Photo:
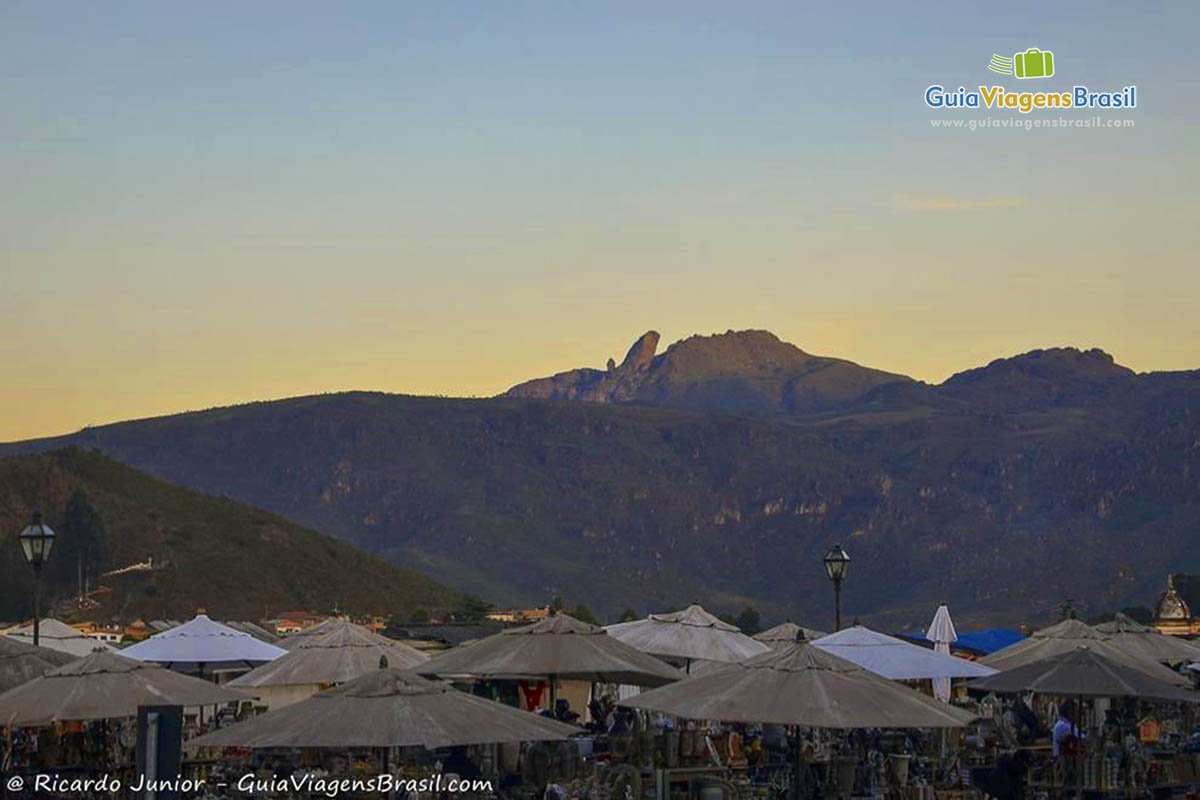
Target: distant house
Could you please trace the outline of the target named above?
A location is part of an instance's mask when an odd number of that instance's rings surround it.
[[[82,622],[73,624],[74,628],[88,637],[96,640],[115,645],[121,643],[125,630],[119,625],[108,625],[92,622]]]
[[[508,623],[527,622],[534,622],[549,617],[552,609],[548,606],[529,609],[505,609],[488,612],[485,617],[489,620]]]
[[[297,633],[327,620],[328,616],[305,611],[285,611],[279,613],[276,619],[266,621],[267,625],[272,628],[276,636],[287,636]]]
[[[388,617],[377,615],[356,618],[351,620],[353,623],[366,628],[375,633],[381,633],[389,626],[389,621]]]
[[[1170,574],[1167,579],[1167,588],[1159,598],[1155,608],[1155,618],[1151,626],[1161,633],[1178,636],[1189,636],[1200,635],[1200,617],[1197,617],[1195,611],[1200,609],[1200,575]]]
[[[132,622],[125,627],[124,634],[124,638],[132,642],[139,642],[148,638],[157,632],[144,620],[139,619]]]

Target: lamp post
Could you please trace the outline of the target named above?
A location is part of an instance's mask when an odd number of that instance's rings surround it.
[[[39,643],[40,611],[39,607],[40,583],[40,575],[43,564],[49,556],[55,537],[53,530],[43,522],[40,512],[34,512],[31,523],[18,536],[26,561],[32,566],[35,574],[34,603],[33,642],[36,647]]]
[[[841,626],[840,609],[840,596],[841,586],[847,572],[850,561],[850,556],[840,545],[835,544],[824,557],[824,564],[827,575],[833,584],[835,595],[835,632],[840,630]]]

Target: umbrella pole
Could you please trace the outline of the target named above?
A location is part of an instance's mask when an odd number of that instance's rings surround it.
[[[796,725],[793,729],[794,737],[794,760],[793,781],[794,791],[793,796],[794,800],[802,800],[803,794],[803,765],[801,731],[800,726]]]
[[[557,698],[556,683],[556,676],[552,674],[549,677],[549,688],[550,698],[549,702],[551,715],[557,718],[556,715],[557,710],[556,705]]]
[[[1084,719],[1084,697],[1081,693],[1075,700],[1075,782],[1079,784],[1079,799],[1084,795],[1084,727],[1082,723]]]

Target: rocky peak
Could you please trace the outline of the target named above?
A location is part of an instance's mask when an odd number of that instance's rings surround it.
[[[660,337],[658,332],[651,330],[639,337],[630,348],[620,366],[622,371],[635,371],[648,367],[655,357]]]

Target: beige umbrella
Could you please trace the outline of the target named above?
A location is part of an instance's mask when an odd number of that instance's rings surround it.
[[[25,683],[67,663],[74,661],[75,657],[63,652],[41,647],[0,636],[0,693]]]
[[[54,618],[42,618],[39,623],[39,646],[66,653],[75,658],[81,658],[97,650],[115,652],[115,648],[109,644],[88,636],[77,629]],[[23,643],[33,644],[33,624],[29,624],[6,631],[4,636]]]
[[[516,678],[543,676],[559,679],[597,681],[643,686],[659,686],[683,678],[682,674],[664,662],[638,651],[606,633],[605,629],[579,621],[565,614],[560,613],[527,626],[508,629],[479,641],[447,652],[414,669],[422,674],[445,677]]]
[[[939,702],[901,684],[879,676],[805,642],[796,642],[742,662],[722,665],[698,676],[620,701],[622,705],[686,718],[838,729],[869,728],[947,728],[964,726],[974,718],[970,714]]]
[[[1200,658],[1200,648],[1191,642],[1157,632],[1152,628],[1141,624],[1126,615],[1118,613],[1114,620],[1095,626],[1098,631],[1109,636],[1118,646],[1127,651],[1158,662],[1189,662]]]
[[[774,649],[787,646],[794,643],[800,639],[811,640],[827,636],[825,632],[803,627],[793,622],[788,621],[754,635],[752,638],[766,644]]]
[[[341,684],[384,666],[399,668],[408,668],[423,664],[429,657],[416,649],[377,635],[362,627],[343,620],[331,620],[318,626],[324,630],[314,635],[307,635],[292,643],[285,656],[261,665],[227,684],[232,687],[258,688],[260,699],[272,707],[301,700],[332,685]]]
[[[1191,703],[1200,702],[1200,694],[1155,679],[1141,671],[1117,662],[1086,646],[1080,646],[1074,650],[1021,666],[967,683],[967,689],[1011,694],[1029,691],[1060,697],[1103,698],[1136,697],[1155,700]]]
[[[972,681],[966,685],[972,690],[1016,693],[1027,691],[1062,697],[1076,696],[1081,706],[1084,698],[1138,697],[1155,700],[1194,703],[1200,701],[1200,696],[1147,675],[1144,671],[1114,660],[1090,645],[1081,645],[1071,650],[1018,666],[991,676]],[[1077,772],[1080,782],[1078,791],[1082,796],[1083,754],[1081,750],[1078,755]],[[1099,644],[1109,644],[1101,640]]]
[[[411,652],[412,657],[424,661],[428,656],[421,651],[376,633],[363,626],[355,624],[342,617],[334,617],[300,631],[274,643],[278,646],[290,651],[313,639],[325,637],[331,632],[351,628],[361,633],[365,637],[384,645],[396,645]]]
[[[248,699],[245,694],[157,666],[101,651],[71,662],[0,695],[0,726],[42,726],[64,721],[84,721],[97,719],[135,717],[140,705],[204,706]]]
[[[293,705],[252,718],[187,742],[186,747],[238,747],[261,748],[286,747],[335,748],[441,747],[488,743],[563,740],[580,730],[572,726],[466,693],[402,670],[388,669],[375,671]]]
[[[836,729],[877,727],[898,728],[941,728],[962,727],[974,719],[971,715],[923,695],[903,685],[874,674],[801,640],[740,663],[726,664],[707,670],[704,674],[621,701],[621,705],[687,718]],[[799,734],[796,738],[794,789],[798,795],[803,773]]]
[[[980,660],[982,664],[1004,671],[1073,651],[1082,645],[1116,662],[1141,671],[1161,681],[1178,685],[1186,683],[1187,679],[1154,660],[1121,645],[1109,636],[1076,619],[1068,619],[1036,632],[1028,638],[1000,650]]]
[[[768,652],[770,647],[745,635],[735,626],[724,622],[697,605],[692,605],[683,611],[663,614],[653,614],[645,619],[607,626],[605,630],[612,636],[640,651],[664,658],[679,659],[689,663],[694,660],[737,662]]]

